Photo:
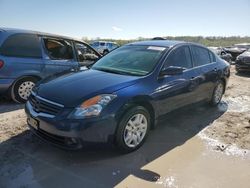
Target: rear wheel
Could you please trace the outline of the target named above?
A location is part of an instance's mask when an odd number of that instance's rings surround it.
[[[11,97],[15,102],[22,103],[26,102],[31,92],[31,91],[35,84],[38,80],[36,78],[32,77],[28,77],[21,79],[15,82],[16,83],[12,86],[11,93]]]
[[[218,105],[220,102],[223,95],[225,86],[223,81],[221,79],[217,84],[213,92],[212,98],[210,102],[211,105],[214,106]]]
[[[143,107],[142,106],[138,106],[129,110],[122,118],[118,126],[117,132],[116,135],[116,143],[119,150],[125,153],[131,152],[139,148],[144,142],[147,136],[150,126],[150,115],[148,111]]]

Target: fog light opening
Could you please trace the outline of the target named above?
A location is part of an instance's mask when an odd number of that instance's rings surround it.
[[[70,145],[68,146],[73,145],[77,145],[78,143],[77,139],[73,138],[66,138],[65,141],[66,145]]]

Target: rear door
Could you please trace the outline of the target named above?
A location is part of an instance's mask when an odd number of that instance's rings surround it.
[[[79,69],[79,65],[74,52],[73,47],[73,42],[70,40],[60,38],[46,37],[42,37],[42,41],[44,54],[44,59],[45,65],[43,71],[44,75],[48,76],[53,75],[59,73],[71,71]]]
[[[218,78],[218,69],[215,56],[214,55],[214,54],[207,49],[203,47],[194,45],[192,45],[192,54],[194,62],[194,66],[198,69],[200,69],[201,75],[200,85],[198,93],[199,100],[208,99],[211,95],[215,86],[216,81]]]

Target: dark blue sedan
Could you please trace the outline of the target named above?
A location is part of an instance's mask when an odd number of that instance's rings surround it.
[[[155,40],[128,44],[113,51],[99,60],[88,70],[77,73],[70,73],[66,75],[49,80],[45,80],[35,87],[26,105],[26,111],[28,118],[28,123],[31,130],[40,137],[62,147],[77,149],[82,147],[83,143],[88,142],[113,142],[121,150],[125,152],[130,152],[136,150],[142,145],[146,138],[150,129],[155,127],[158,119],[162,116],[171,111],[184,106],[201,101],[207,101],[212,105],[217,105],[220,101],[225,90],[230,73],[230,65],[220,58],[207,48],[197,44],[175,41]]]

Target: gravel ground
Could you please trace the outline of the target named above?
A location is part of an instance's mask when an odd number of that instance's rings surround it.
[[[242,149],[250,150],[250,74],[239,74],[241,75],[235,74],[234,68],[232,71],[228,87],[221,103],[219,106],[219,110],[226,111],[221,117],[217,119],[209,126],[203,131],[209,138],[217,140],[223,143],[225,148],[231,145],[235,145]]]

